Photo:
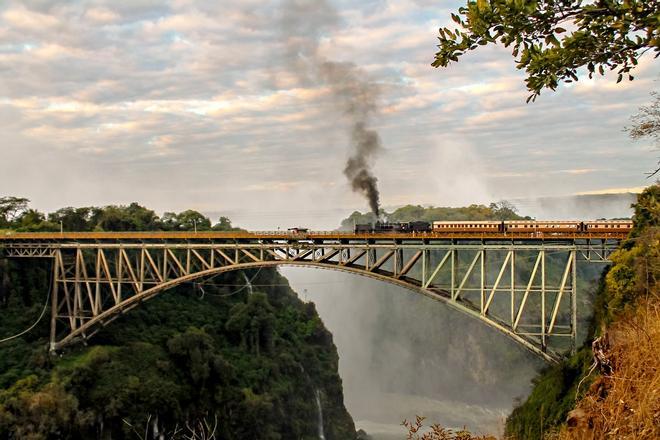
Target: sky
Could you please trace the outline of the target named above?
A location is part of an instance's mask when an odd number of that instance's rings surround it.
[[[281,1],[112,0],[6,0],[0,6],[0,195],[26,196],[38,210],[51,211],[66,206],[124,204],[136,201],[159,212],[195,209],[214,215],[228,215],[244,227],[266,229],[303,225],[319,228],[335,227],[351,210],[369,210],[365,199],[352,191],[343,171],[351,151],[348,115],[338,109],[330,87],[322,81],[305,81],[287,59],[286,9]],[[640,106],[651,102],[650,92],[659,88],[660,64],[649,55],[642,59],[632,82],[616,84],[612,77],[586,78],[543,95],[528,105],[523,73],[516,70],[511,50],[500,46],[480,48],[444,70],[431,67],[438,28],[450,24],[450,14],[465,2],[457,0],[388,0],[356,1],[334,0],[323,14],[333,15],[332,23],[317,34],[317,55],[325,60],[352,64],[360,78],[378,91],[370,123],[380,136],[382,147],[372,164],[385,208],[411,203],[438,206],[457,206],[494,201],[624,191],[650,184],[644,173],[656,164],[658,153],[651,142],[631,141],[623,130]]]

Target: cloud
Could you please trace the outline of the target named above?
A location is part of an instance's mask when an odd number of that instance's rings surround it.
[[[23,7],[16,7],[5,10],[2,14],[3,22],[7,25],[19,30],[36,31],[34,30],[42,31],[55,28],[59,25],[59,20],[54,16],[33,11]]]
[[[119,14],[106,7],[93,7],[86,10],[85,13],[85,18],[97,23],[102,24],[106,24],[115,22],[121,18]]]
[[[35,168],[71,170],[60,175],[58,185],[33,175],[41,184],[30,187],[31,196],[43,209],[133,199],[169,210],[218,204],[236,210],[245,205],[266,203],[269,192],[287,195],[271,202],[296,210],[310,202],[358,207],[362,205],[338,175],[348,154],[348,138],[340,128],[343,116],[333,112],[327,88],[299,84],[286,68],[276,27],[277,3],[256,1],[230,2],[179,0],[90,1],[10,0],[0,6],[0,125],[4,133],[0,151],[17,163],[31,162]],[[633,81],[616,85],[611,77],[581,80],[556,92],[544,92],[536,103],[527,105],[523,73],[517,71],[508,48],[483,47],[446,69],[431,68],[438,27],[449,22],[449,12],[463,4],[458,0],[447,3],[395,0],[364,2],[333,2],[339,12],[337,26],[322,36],[320,49],[326,57],[357,63],[381,89],[382,111],[373,117],[385,147],[377,167],[384,205],[425,202],[441,205],[539,194],[570,194],[593,188],[636,187],[646,184],[644,173],[657,161],[657,153],[646,145],[632,143],[622,129],[640,105],[650,102],[648,91],[657,87],[657,63],[645,56]],[[10,172],[0,175],[0,185],[6,192],[18,190],[9,180],[17,177]],[[80,198],[74,190],[85,177],[96,180]],[[248,189],[249,197],[240,196],[238,189]],[[195,180],[193,196],[186,188]]]

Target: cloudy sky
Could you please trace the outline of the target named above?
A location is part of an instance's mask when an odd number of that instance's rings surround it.
[[[99,205],[137,201],[159,211],[191,209],[231,215],[244,226],[259,228],[304,224],[330,228],[352,209],[368,209],[362,197],[353,193],[342,171],[350,150],[347,115],[338,109],[328,85],[314,79],[305,81],[288,60],[290,35],[288,12],[281,1],[117,0],[6,0],[0,6],[0,195],[19,195],[31,198],[33,206],[46,211],[69,205]],[[648,185],[644,175],[657,161],[657,152],[649,142],[631,142],[622,130],[638,107],[650,101],[649,93],[658,88],[659,64],[650,57],[641,60],[634,82],[616,85],[611,78],[586,79],[541,96],[533,105],[524,103],[528,93],[508,49],[497,47],[481,49],[443,71],[431,67],[438,28],[449,23],[449,14],[465,2],[458,0],[389,0],[355,1],[335,0],[321,13],[311,13],[308,31],[321,19],[323,31],[316,33],[317,55],[324,60],[355,63],[359,77],[379,90],[376,109],[370,120],[382,139],[383,148],[374,165],[385,207],[411,203],[451,206],[508,199],[618,190]]]

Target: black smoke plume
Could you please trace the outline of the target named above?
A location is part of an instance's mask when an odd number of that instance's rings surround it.
[[[302,85],[326,85],[331,91],[335,107],[350,119],[351,152],[343,172],[349,180],[353,190],[362,194],[367,198],[371,210],[377,217],[379,213],[380,197],[377,185],[377,179],[373,173],[372,166],[376,156],[382,148],[379,134],[369,126],[372,118],[376,111],[379,92],[378,87],[368,79],[367,74],[352,63],[334,62],[324,58],[318,54],[320,38],[337,24],[338,20],[336,13],[330,4],[324,0],[285,0],[282,4],[280,24],[284,36],[285,54],[288,67],[295,74]]]
[[[349,178],[353,190],[360,192],[366,196],[369,202],[371,211],[378,216],[379,210],[379,192],[377,186],[377,179],[371,171],[369,160],[380,148],[380,140],[378,134],[373,130],[368,129],[361,123],[356,123],[353,128],[352,139],[354,143],[355,150],[354,155],[349,158],[344,169],[344,174]]]

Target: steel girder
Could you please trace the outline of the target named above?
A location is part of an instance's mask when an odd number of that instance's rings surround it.
[[[223,272],[266,266],[291,265],[345,271],[392,283],[440,301],[500,331],[545,360],[555,362],[576,347],[577,307],[576,266],[578,259],[604,262],[613,247],[605,244],[593,250],[591,246],[569,243],[546,244],[429,242],[424,240],[410,242],[357,240],[353,242],[326,242],[296,241],[241,243],[164,243],[24,243],[5,246],[7,257],[48,257],[53,259],[53,286],[51,310],[51,350],[58,350],[75,341],[91,337],[103,326],[140,303],[173,286]]]

